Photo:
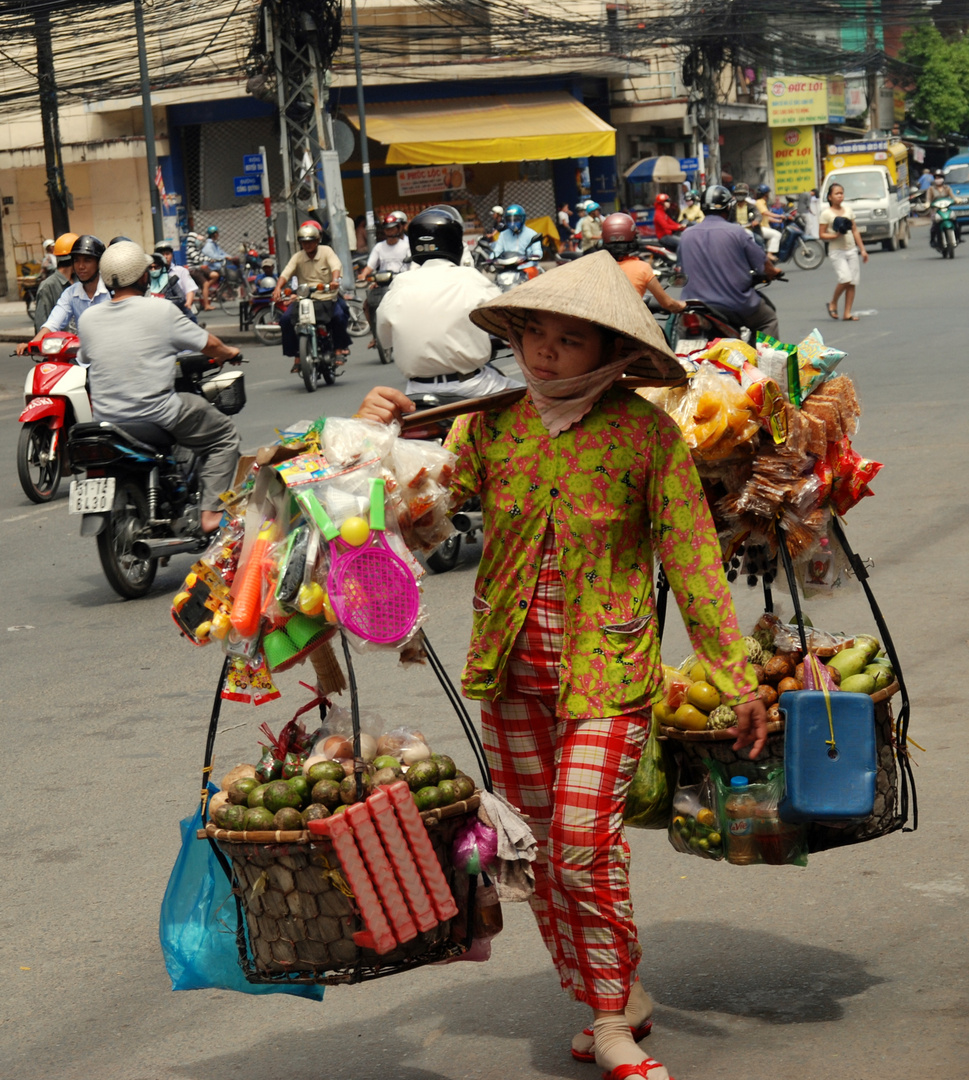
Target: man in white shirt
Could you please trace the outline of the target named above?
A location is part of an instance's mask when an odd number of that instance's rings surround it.
[[[388,215],[384,220],[384,239],[375,245],[368,257],[367,262],[358,275],[357,280],[367,280],[376,272],[388,271],[398,274],[408,269],[411,257],[409,242],[404,233],[405,224],[400,220],[399,211]]]
[[[393,361],[408,379],[405,391],[409,396],[430,393],[469,398],[496,393],[522,384],[503,375],[491,365],[492,345],[489,335],[470,322],[469,313],[480,304],[499,294],[500,290],[475,269],[459,265],[464,251],[463,226],[459,213],[444,207],[432,207],[413,218],[408,230],[415,271],[396,278],[377,311],[377,334],[384,348],[393,350]]]
[[[155,254],[161,255],[170,276],[175,278],[183,295],[185,306],[190,309],[193,303],[196,292],[196,286],[194,280],[187,269],[174,263],[174,246],[171,240],[166,239],[156,243],[154,249]]]

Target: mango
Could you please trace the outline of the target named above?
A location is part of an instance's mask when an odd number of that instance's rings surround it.
[[[869,662],[867,653],[860,649],[850,648],[835,654],[828,662],[829,666],[833,667],[841,673],[843,679],[862,673]]]
[[[874,636],[868,635],[859,635],[854,638],[853,648],[862,651],[866,654],[867,660],[869,663],[881,648],[880,642]]]
[[[678,728],[686,730],[704,730],[707,726],[707,716],[691,704],[683,703],[674,713],[673,724]]]
[[[841,692],[871,694],[875,692],[875,678],[871,675],[864,672],[852,675],[843,679],[840,688]]]
[[[883,689],[889,685],[894,681],[894,674],[890,667],[877,663],[872,663],[867,666],[864,673],[873,677],[875,681],[875,691]]]

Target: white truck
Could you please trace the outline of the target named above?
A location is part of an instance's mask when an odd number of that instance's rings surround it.
[[[903,144],[880,140],[868,140],[829,145],[824,160],[824,179],[820,197],[822,206],[826,205],[828,188],[834,183],[842,184],[845,191],[845,201],[852,208],[859,231],[866,242],[880,240],[885,250],[892,251],[907,247],[909,240],[910,193],[909,188],[908,150]]]

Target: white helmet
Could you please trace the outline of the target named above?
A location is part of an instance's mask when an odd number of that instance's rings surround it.
[[[100,276],[109,290],[114,290],[135,284],[152,264],[152,260],[138,244],[131,241],[120,241],[106,248],[100,262]]]
[[[318,223],[312,220],[306,220],[300,226],[297,235],[298,241],[320,241],[322,237],[322,228]]]
[[[43,242],[43,248],[45,251],[54,246],[54,239],[45,239]]]
[[[504,209],[501,205],[496,205],[491,208],[491,213],[494,215],[501,215],[504,213]]]

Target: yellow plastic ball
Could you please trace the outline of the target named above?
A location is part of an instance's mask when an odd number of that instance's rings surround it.
[[[321,585],[316,582],[310,582],[301,586],[297,598],[297,607],[303,613],[310,616],[318,615],[323,610],[325,599],[325,594]]]
[[[322,608],[325,620],[329,623],[334,624],[338,621],[332,607],[328,594],[324,595],[323,604],[323,608]]]
[[[358,516],[351,516],[344,521],[340,528],[340,535],[344,542],[350,546],[355,547],[361,546],[367,541],[370,531],[368,523],[362,518]]]

